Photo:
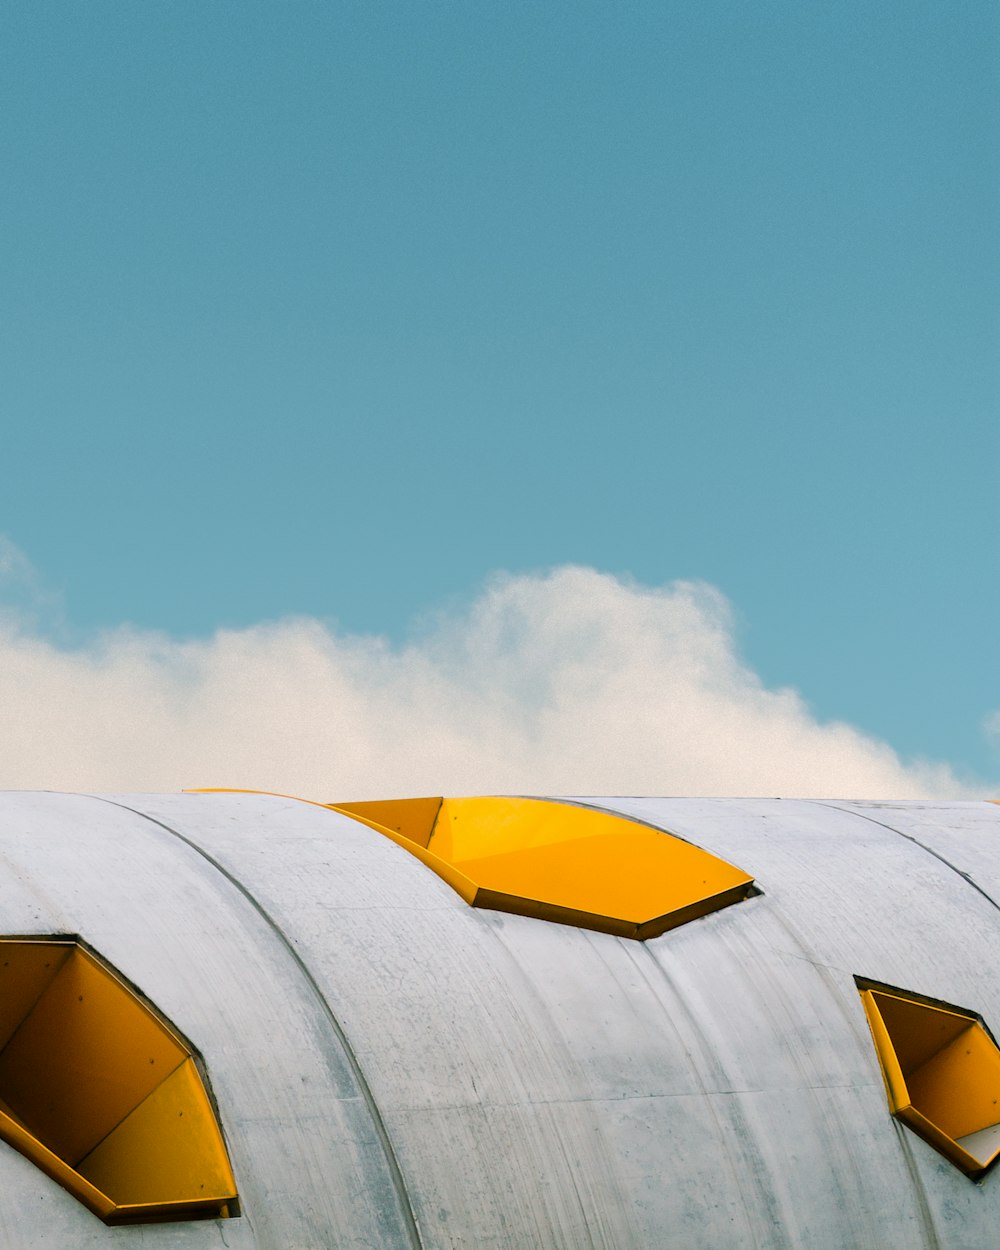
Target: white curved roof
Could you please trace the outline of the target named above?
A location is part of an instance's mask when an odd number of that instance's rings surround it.
[[[972,1009],[999,1030],[1000,807],[985,802],[876,803],[781,800],[577,799],[672,831],[755,875],[762,894],[644,942],[471,907],[407,851],[349,817],[304,802],[257,794],[108,795],[0,794],[0,933],[11,935],[78,933],[142,990],[202,1052],[211,1079],[240,1192],[240,1219],[109,1229],[16,1151],[0,1142],[0,1245],[64,1250],[106,1246],[425,1250],[614,1250],[715,1247],[912,1250],[990,1246],[1000,1225],[1000,1172],[975,1184],[889,1115],[883,1082],[854,979],[858,975]]]

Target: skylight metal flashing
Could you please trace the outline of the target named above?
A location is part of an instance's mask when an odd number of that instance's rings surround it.
[[[1000,1159],[1000,1048],[977,1012],[856,976],[857,983],[883,1075],[890,1113],[970,1177],[977,1180]]]
[[[0,937],[0,1135],[108,1224],[228,1217],[239,1214],[236,1185],[199,1056],[181,1034],[114,969],[77,936]]]
[[[618,815],[553,800],[504,797],[447,798],[433,797],[329,805],[332,809],[367,824],[399,844],[434,871],[473,906],[511,912],[643,940],[746,898],[754,889],[753,878],[739,868],[674,835]]]

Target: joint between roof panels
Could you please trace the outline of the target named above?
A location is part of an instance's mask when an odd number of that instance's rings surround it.
[[[937,860],[961,878],[993,907],[1000,912],[1000,903],[986,890],[975,881],[970,874],[959,868],[943,855],[917,838],[865,813],[830,802],[819,800],[805,800],[805,801],[869,821],[910,842]]]
[[[328,1021],[343,1050],[367,1109],[389,1173],[389,1179],[396,1197],[404,1229],[412,1250],[423,1250],[423,1244],[407,1185],[385,1122],[363,1069],[342,1025],[308,966],[276,920],[245,884],[195,841],[150,814],[103,796],[84,796],[109,804],[149,822],[164,833],[181,842],[210,865],[243,897],[277,938],[282,948],[295,964]],[[254,791],[208,790],[201,793],[271,793]],[[328,810],[327,805],[314,803],[312,805]],[[283,795],[274,797],[296,797]]]

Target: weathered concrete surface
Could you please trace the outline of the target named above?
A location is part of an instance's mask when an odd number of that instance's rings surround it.
[[[0,1245],[55,1250],[116,1246],[290,1250],[451,1250],[680,1250],[801,1247],[805,1250],[970,1250],[992,1244],[1000,1219],[1000,1172],[975,1185],[888,1115],[881,1077],[853,977],[861,975],[975,1009],[1000,1030],[1000,983],[993,962],[1000,945],[1000,807],[984,803],[886,804],[759,800],[582,799],[670,830],[754,873],[763,894],[643,943],[470,907],[402,848],[355,821],[306,803],[254,794],[103,796],[0,794],[0,933],[78,933],[141,988],[203,1052],[218,1102],[245,1213],[237,1220],[108,1229],[9,1147],[0,1143]]]

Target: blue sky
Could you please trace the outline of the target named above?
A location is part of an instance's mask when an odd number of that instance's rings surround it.
[[[654,588],[693,578],[717,587],[733,606],[738,650],[768,688],[795,687],[820,721],[845,720],[911,757],[947,760],[962,773],[1000,775],[1000,754],[982,726],[1000,706],[997,654],[1000,423],[997,60],[1000,20],[995,4],[885,3],[415,3],[11,3],[0,8],[0,392],[4,426],[0,526],[63,604],[72,645],[126,622],[184,639],[300,614],[401,644],[427,630],[428,616],[472,604],[496,570],[528,575],[570,562]]]

